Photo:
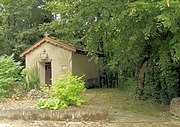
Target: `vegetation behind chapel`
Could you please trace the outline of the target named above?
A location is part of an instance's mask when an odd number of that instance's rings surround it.
[[[94,0],[83,1],[75,0],[72,2],[63,0],[54,2],[38,0],[28,1],[30,0],[22,0],[18,2],[11,0],[1,0],[0,5],[0,54],[6,54],[10,55],[14,53],[16,58],[14,59],[24,61],[18,57],[21,52],[41,38],[46,31],[52,36],[76,44],[80,44],[84,46],[93,60],[97,61],[100,67],[100,78],[101,83],[98,87],[117,87],[123,89],[129,89],[136,94],[139,99],[146,100],[152,100],[159,103],[169,104],[172,98],[180,96],[180,61],[180,7],[180,2],[177,0],[171,0],[168,4],[163,0],[132,1],[102,0],[92,1]],[[97,53],[98,52],[104,53],[104,57],[98,58]]]

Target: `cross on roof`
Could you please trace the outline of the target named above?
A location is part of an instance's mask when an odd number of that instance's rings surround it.
[[[48,37],[49,34],[47,32],[43,35],[46,37]]]

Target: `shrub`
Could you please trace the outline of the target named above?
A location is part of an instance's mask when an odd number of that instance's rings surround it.
[[[119,89],[124,90],[129,92],[129,93],[134,95],[136,91],[136,79],[133,77],[126,77],[122,75],[120,75],[119,78],[120,81],[118,81],[122,84],[119,86]]]
[[[50,93],[52,96],[52,98],[46,99],[40,99],[39,103],[35,106],[38,108],[51,109],[58,109],[67,107],[71,105],[79,105],[83,102],[85,101],[82,97],[81,99],[81,94],[85,92],[85,83],[82,79],[82,77],[74,76],[70,73],[68,73],[66,74],[61,76],[54,82],[55,84],[50,89]]]
[[[9,91],[11,87],[11,85],[17,81],[18,73],[21,68],[20,63],[21,62],[15,62],[13,58],[13,55],[9,56],[5,55],[1,55],[3,56],[0,56],[0,97],[4,98],[5,97],[9,94]]]

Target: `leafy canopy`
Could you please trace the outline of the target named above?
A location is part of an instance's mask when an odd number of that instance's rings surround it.
[[[53,1],[45,1],[46,5],[44,8],[56,14],[60,14],[60,18],[55,20],[49,24],[44,24],[43,26],[47,31],[47,29],[55,31],[52,35],[60,38],[60,37],[71,42],[84,45],[89,55],[96,60],[100,59],[96,55],[97,52],[101,52],[106,56],[101,60],[99,60],[102,75],[106,74],[106,77],[110,76],[110,81],[113,74],[120,75],[117,77],[123,77],[126,79],[118,79],[126,81],[127,78],[135,78],[138,83],[138,77],[140,74],[140,70],[146,61],[147,65],[143,73],[146,73],[142,86],[144,86],[144,92],[140,96],[144,99],[151,98],[167,104],[173,97],[180,96],[179,66],[180,56],[180,35],[179,37],[180,29],[180,2],[177,0],[171,0],[170,2],[162,0],[131,1],[117,0],[72,0],[68,1],[64,0],[61,1],[57,0]]]

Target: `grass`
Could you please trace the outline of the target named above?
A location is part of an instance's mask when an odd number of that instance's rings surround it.
[[[99,103],[99,104],[104,106],[107,108],[113,108],[122,111],[128,111],[136,113],[140,113],[148,115],[159,116],[168,116],[168,106],[163,105],[159,105],[154,103],[150,101],[143,101],[136,99],[134,95],[124,90],[112,89],[90,89],[92,90],[87,90],[85,95],[89,97],[92,101]]]

